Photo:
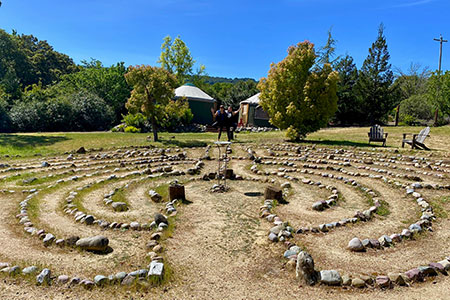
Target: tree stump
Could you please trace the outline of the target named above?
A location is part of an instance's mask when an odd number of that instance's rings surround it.
[[[183,185],[177,184],[173,184],[175,185],[169,185],[169,200],[171,201],[175,199],[184,200],[185,200],[185,188]]]
[[[272,186],[267,186],[264,193],[265,199],[273,199],[279,201],[283,201],[282,190],[279,188]]]

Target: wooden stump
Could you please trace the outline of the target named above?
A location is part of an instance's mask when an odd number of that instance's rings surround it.
[[[170,185],[169,188],[169,200],[171,201],[175,199],[185,200],[185,188],[184,186],[179,184],[174,184],[176,185]]]
[[[264,193],[265,199],[273,199],[278,201],[282,201],[283,199],[282,194],[282,190],[279,188],[272,186],[267,186]]]
[[[234,176],[233,169],[226,169],[225,172],[225,178],[228,179],[233,179]]]

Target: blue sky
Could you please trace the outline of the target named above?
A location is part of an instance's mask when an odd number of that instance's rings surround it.
[[[68,54],[77,62],[93,57],[108,65],[123,61],[128,65],[143,64],[157,65],[162,40],[166,35],[179,36],[186,42],[197,62],[205,65],[207,73],[214,76],[259,78],[266,75],[271,63],[284,59],[288,47],[306,39],[321,47],[326,42],[328,28],[332,27],[333,36],[338,41],[337,54],[348,54],[354,57],[357,67],[361,66],[368,53],[368,49],[376,38],[379,23],[384,23],[392,65],[406,71],[412,62],[437,70],[439,49],[439,43],[432,40],[442,33],[445,38],[450,39],[450,19],[446,15],[450,10],[450,0],[284,0],[220,1],[192,0],[58,0],[2,0],[3,4],[0,8],[0,28],[10,32],[14,29],[21,33],[32,34],[49,42],[58,51]],[[450,69],[450,42],[444,45],[442,69]]]

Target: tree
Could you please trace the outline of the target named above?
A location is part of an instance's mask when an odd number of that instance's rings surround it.
[[[31,35],[19,35],[14,30],[11,35],[0,29],[0,84],[6,92],[10,95],[12,100],[20,98],[22,90],[28,86],[35,84],[41,84],[45,86],[52,84],[59,80],[62,75],[74,72],[78,69],[71,58],[54,50],[46,41],[41,41]]]
[[[200,88],[204,91],[222,104],[227,106],[231,106],[235,109],[240,106],[240,102],[254,95],[260,91],[257,88],[257,81],[250,79],[245,80],[236,80],[234,83],[230,82],[216,82],[212,85],[207,83],[200,85]]]
[[[335,116],[335,121],[340,124],[347,125],[358,123],[362,120],[361,109],[361,104],[355,94],[355,88],[358,78],[358,71],[352,57],[347,55],[335,63],[335,69],[339,74],[339,79],[337,90],[338,103],[337,104],[337,110]]]
[[[439,110],[441,116],[450,116],[450,71],[445,71],[442,75],[442,71],[440,75],[437,70],[431,74],[431,75],[428,81],[428,94],[432,104],[433,104],[434,108]]]
[[[335,56],[336,46],[337,41],[332,37],[332,29],[331,27],[328,31],[328,36],[326,44],[323,46],[319,52],[319,55],[318,64],[323,66],[325,64],[329,64],[334,65],[334,63],[340,58],[338,57],[334,59],[332,58]]]
[[[390,56],[388,51],[383,24],[380,24],[378,32],[378,36],[376,40],[369,49],[369,54],[365,60],[360,71],[356,89],[359,99],[362,105],[362,112],[365,117],[366,122],[371,124],[380,123],[384,123],[387,119],[388,114],[399,102],[398,91],[397,87],[392,85],[394,81],[394,77],[389,60]]]
[[[228,92],[226,97],[223,101],[225,105],[235,108],[239,107],[241,101],[242,101],[258,93],[259,91],[257,87],[257,82],[253,80],[248,80],[244,81],[239,81],[234,84]]]
[[[174,96],[174,90],[177,85],[177,78],[165,69],[156,67],[141,65],[142,66],[129,67],[129,72],[125,76],[127,83],[134,88],[133,89],[126,105],[129,110],[140,111],[150,119],[153,132],[154,141],[158,141],[157,128],[157,117],[161,114],[164,107]]]
[[[410,97],[404,100],[400,104],[400,120],[408,125],[412,125],[415,123],[419,122],[422,124],[427,124],[428,121],[432,120],[433,116],[433,107],[428,98],[428,95],[424,94],[418,94]]]
[[[184,84],[188,77],[194,74],[193,69],[195,62],[189,50],[189,49],[179,35],[173,41],[170,36],[166,36],[163,43],[161,47],[162,51],[158,63],[160,63],[162,68],[166,70],[175,75],[178,81],[179,85]],[[197,70],[197,74],[200,74],[204,72],[204,66],[200,66],[200,70]]]
[[[316,54],[312,43],[305,41],[293,46],[289,47],[287,57],[277,64],[272,64],[267,78],[262,78],[257,86],[261,92],[260,99],[260,103],[264,110],[269,114],[271,123],[281,129],[287,129],[287,137],[293,140],[298,140],[303,137],[308,133],[315,131],[327,125],[329,118],[333,116],[337,108],[337,98],[336,93],[338,77],[338,73],[332,70],[330,65],[326,64],[321,68],[316,68],[312,69],[316,60]]]
[[[403,72],[399,67],[396,71],[398,75],[394,83],[394,85],[398,86],[401,101],[416,95],[421,95],[427,92],[427,82],[430,75],[430,72],[427,67],[423,68],[418,64],[411,63],[411,64],[407,72]]]
[[[123,62],[118,63],[109,67],[104,67],[99,60],[92,59],[90,62],[85,61],[84,60],[79,72],[74,73],[63,76],[61,80],[54,88],[58,90],[60,93],[69,94],[82,90],[95,94],[106,102],[106,104],[112,108],[114,112],[114,123],[119,122],[123,116],[121,115],[126,113],[125,104],[130,96],[131,88],[127,83],[124,76],[127,72],[127,68],[125,67]]]
[[[30,71],[32,75],[32,81],[28,83],[24,83],[24,87],[31,84],[41,83],[45,86],[55,83],[62,75],[72,73],[77,71],[77,67],[69,56],[58,52],[44,40],[40,40],[32,35],[26,35],[22,34],[20,35],[12,35],[17,39],[19,47],[23,50],[29,61],[32,67]]]
[[[0,84],[3,88],[4,92],[11,96],[10,99],[16,99],[20,97],[22,87],[33,83],[33,75],[30,70],[32,70],[32,66],[24,51],[20,48],[17,40],[14,36],[9,34],[0,28]]]

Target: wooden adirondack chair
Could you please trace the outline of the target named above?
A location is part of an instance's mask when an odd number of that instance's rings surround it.
[[[369,145],[371,141],[376,142],[383,142],[382,146],[384,146],[386,145],[386,141],[388,134],[383,132],[383,128],[382,127],[378,125],[375,125],[371,127],[369,133],[368,132],[369,140]]]
[[[403,135],[402,148],[404,147],[405,143],[411,145],[412,149],[421,149],[430,150],[424,143],[425,140],[427,136],[429,136],[430,129],[431,128],[427,127],[423,129],[422,129],[419,134],[414,134],[404,133]],[[412,140],[405,139],[407,135],[412,135]]]

